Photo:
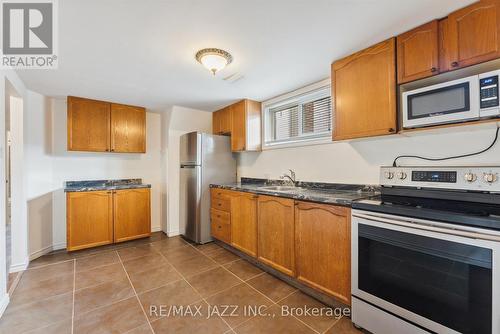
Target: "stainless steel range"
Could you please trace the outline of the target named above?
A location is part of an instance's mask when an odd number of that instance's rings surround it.
[[[500,334],[500,167],[383,167],[380,176],[382,188],[380,197],[353,203],[352,224],[352,319],[355,324],[377,334],[450,333],[485,334]]]

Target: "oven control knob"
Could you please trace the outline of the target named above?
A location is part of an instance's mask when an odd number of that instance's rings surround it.
[[[473,172],[469,172],[464,175],[465,182],[466,181],[470,183],[474,182],[478,179],[477,178],[476,174],[472,173]]]
[[[394,173],[389,171],[388,171],[386,172],[385,173],[385,178],[390,180],[394,178]]]
[[[496,182],[497,180],[497,175],[492,173],[485,173],[483,177],[485,182],[490,183],[490,184]]]
[[[397,173],[397,178],[401,180],[403,180],[407,178],[407,173],[406,173],[402,171],[401,171]]]

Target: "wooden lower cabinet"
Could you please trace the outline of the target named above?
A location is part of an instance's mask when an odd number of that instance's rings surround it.
[[[259,196],[258,201],[258,259],[264,263],[288,275],[295,276],[294,233],[294,200],[268,196]]]
[[[306,202],[272,196],[257,195],[251,193],[211,188],[212,205],[211,210],[211,225],[213,237],[230,245],[236,249],[258,259],[262,263],[294,278],[301,283],[348,305],[351,305],[351,209],[343,206]]]
[[[111,191],[67,192],[67,250],[72,251],[150,236],[151,232],[150,211],[150,189],[145,188],[141,189],[128,189]]]
[[[230,213],[226,212],[215,209],[211,209],[211,233],[213,237],[217,239],[226,243],[231,244],[231,222]]]
[[[72,251],[91,247],[104,245],[113,243],[113,197],[111,192],[103,191],[95,191],[91,192],[73,192],[67,193],[67,247],[68,251]]]
[[[133,189],[119,190],[114,193],[113,203],[114,213],[114,242],[121,242],[144,237],[147,237],[151,235],[150,201],[150,189],[144,188],[139,189]]]
[[[351,300],[351,246],[350,209],[345,207],[304,202],[296,202],[295,211],[295,255],[297,279],[303,283],[336,298],[350,306]]]
[[[238,192],[231,191],[228,194],[231,200],[231,233],[232,237],[231,241],[231,245],[241,251],[253,257],[257,257],[257,202],[258,196],[250,193]]]

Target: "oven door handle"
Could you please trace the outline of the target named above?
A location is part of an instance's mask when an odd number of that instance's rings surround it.
[[[484,233],[479,233],[465,230],[448,228],[425,223],[405,220],[400,220],[392,218],[387,218],[364,214],[356,212],[351,215],[355,217],[377,222],[406,227],[422,230],[435,232],[464,237],[476,239],[488,240],[493,241],[500,241],[500,235],[496,235]]]

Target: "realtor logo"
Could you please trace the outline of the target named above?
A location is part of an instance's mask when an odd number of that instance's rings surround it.
[[[57,68],[57,57],[56,53],[57,31],[57,5],[56,0],[32,0],[28,2],[16,0],[1,0],[2,18],[2,62],[1,67],[6,67],[28,69],[30,68],[43,69]]]

